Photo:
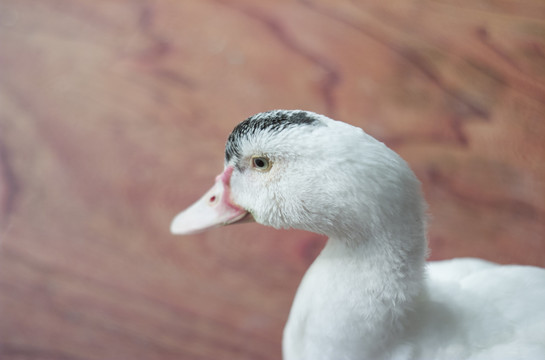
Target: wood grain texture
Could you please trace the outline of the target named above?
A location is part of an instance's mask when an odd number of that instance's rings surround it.
[[[276,108],[304,108],[360,126],[406,158],[422,181],[430,209],[430,243],[432,260],[471,255],[499,262],[545,266],[545,5],[541,0],[503,1],[337,1],[313,0],[291,1],[211,0],[197,1],[151,0],[126,1],[8,0],[0,2],[0,359],[280,359],[281,332],[299,279],[322,247],[324,238],[299,231],[275,231],[254,224],[228,227],[189,237],[173,237],[167,232],[172,217],[206,190],[222,167],[224,141],[234,125],[253,113]]]

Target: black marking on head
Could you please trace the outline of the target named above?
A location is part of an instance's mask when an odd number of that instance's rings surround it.
[[[240,150],[240,141],[244,138],[251,136],[263,131],[274,132],[279,132],[287,128],[298,126],[316,126],[321,124],[320,120],[313,116],[314,114],[306,111],[282,110],[275,110],[256,114],[250,117],[238,124],[229,136],[226,144],[225,155],[226,162],[228,162],[233,158],[240,159],[241,155]]]

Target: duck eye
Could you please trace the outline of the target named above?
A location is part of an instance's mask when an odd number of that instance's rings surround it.
[[[264,172],[270,170],[271,166],[272,165],[270,160],[266,157],[262,156],[255,156],[251,158],[252,163],[252,167],[257,170],[259,171],[263,171]]]

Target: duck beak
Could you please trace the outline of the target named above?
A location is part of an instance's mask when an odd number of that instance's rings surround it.
[[[200,232],[215,227],[242,222],[249,222],[254,220],[249,212],[231,201],[230,196],[230,178],[234,167],[228,166],[223,173],[217,176],[214,186],[208,191],[196,202],[175,217],[172,222],[170,230],[174,234],[185,235]]]

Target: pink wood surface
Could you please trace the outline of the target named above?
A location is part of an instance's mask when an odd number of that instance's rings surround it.
[[[237,123],[253,113],[276,108],[304,108],[360,126],[395,149],[409,162],[422,181],[431,212],[429,236],[432,260],[471,255],[503,263],[545,265],[545,7],[542,0],[500,1],[376,1],[129,0],[10,0],[0,1],[0,359],[280,359],[282,329],[299,279],[323,246],[323,237],[298,231],[277,231],[254,224],[234,226],[188,237],[174,237],[168,233],[170,219],[207,189],[223,167],[223,148],[227,135]]]

